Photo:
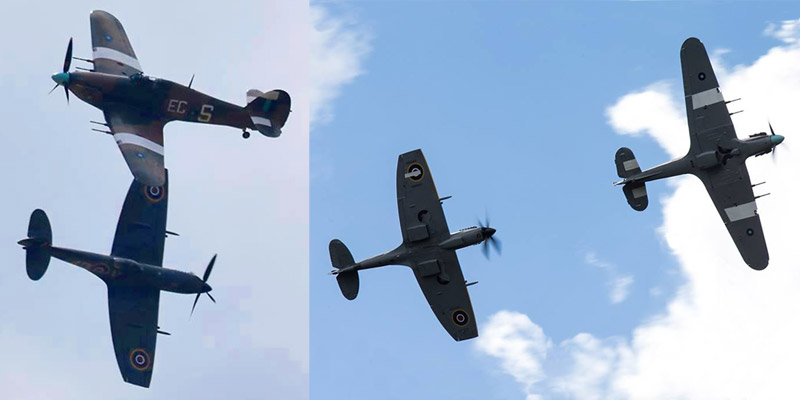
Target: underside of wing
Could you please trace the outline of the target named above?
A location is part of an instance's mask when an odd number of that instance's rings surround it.
[[[727,166],[710,170],[697,175],[703,182],[712,200],[727,228],[743,259],[752,269],[761,270],[767,267],[769,260],[769,256],[765,239],[757,209],[756,203],[748,172],[744,164],[729,162]]]
[[[720,146],[725,147],[727,141],[736,138],[736,134],[726,103],[724,99],[704,45],[697,38],[689,38],[683,44],[681,50],[681,59],[688,124],[692,143],[692,153],[700,153],[710,151],[716,151]]]
[[[436,250],[429,253],[416,256],[412,268],[419,285],[437,319],[449,334],[457,341],[470,339],[478,336],[477,326],[467,287],[455,251],[445,250]]]
[[[104,112],[107,123],[122,154],[134,177],[146,185],[153,186],[162,186],[165,182],[163,134],[163,121],[138,113],[135,109],[127,108],[122,105],[108,105]]]
[[[108,289],[110,322],[113,344],[119,368],[123,378],[128,383],[149,388],[152,375],[158,326],[159,297],[160,293],[157,289],[128,287],[109,285]]]
[[[168,182],[165,171],[165,181],[163,186],[147,186],[134,179],[131,184],[121,211],[114,238],[111,255],[129,259],[153,266],[162,266],[166,227],[168,196]]]
[[[425,158],[421,150],[415,150],[399,156],[397,171],[397,192],[400,223],[404,243],[408,246],[421,246],[432,243],[436,243],[449,237],[449,232],[439,196]]]
[[[95,10],[90,15],[90,22],[94,67],[94,71],[109,74],[129,76],[143,72],[138,60],[122,25],[113,15],[105,11]]]

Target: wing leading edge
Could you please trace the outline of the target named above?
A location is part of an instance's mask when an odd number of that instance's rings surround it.
[[[455,251],[442,249],[437,246],[450,235],[439,195],[436,189],[429,167],[421,150],[415,150],[399,156],[397,171],[397,191],[399,215],[404,244],[408,250],[412,252],[411,265],[418,283],[432,310],[443,327],[457,341],[469,339],[479,336],[470,299],[461,268]]]
[[[681,47],[681,59],[687,116],[692,145],[691,155],[712,151],[717,151],[720,146],[725,148],[726,142],[737,137],[726,103],[720,91],[718,82],[703,44],[697,38],[688,38]],[[716,208],[745,262],[752,268],[758,270],[764,269],[768,265],[769,257],[750,179],[745,163],[737,158],[732,158],[724,165],[706,170],[701,170],[694,172],[704,184]]]
[[[138,60],[122,25],[117,18],[105,11],[95,10],[90,15],[90,26],[92,41],[94,71],[102,73],[128,76],[144,72]]]
[[[438,249],[428,254],[420,254],[413,257],[412,269],[419,285],[432,310],[443,327],[456,341],[467,340],[478,336],[478,331],[470,298],[459,262],[455,251]]]
[[[399,156],[397,171],[397,194],[400,223],[404,244],[408,247],[424,247],[436,245],[449,236],[449,231],[439,197],[428,165],[421,150],[415,150]]]
[[[149,388],[154,362],[158,325],[158,319],[160,292],[156,289],[123,285],[112,280],[108,282],[109,317],[113,344],[119,368],[125,382]],[[163,186],[147,186],[134,179],[124,202],[117,227],[112,248],[112,256],[121,257],[154,266],[162,266],[166,226],[168,187],[165,170],[165,181]]]

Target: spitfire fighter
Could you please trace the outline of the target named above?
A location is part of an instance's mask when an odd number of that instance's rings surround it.
[[[623,191],[630,206],[637,211],[643,211],[648,205],[645,182],[685,174],[693,174],[702,181],[745,262],[753,269],[762,270],[768,266],[769,256],[757,209],[752,185],[745,162],[749,157],[767,154],[784,141],[784,136],[775,135],[770,124],[771,134],[758,133],[742,140],[737,137],[727,105],[731,101],[725,101],[703,44],[697,38],[689,38],[682,44],[681,59],[687,116],[691,143],[689,153],[682,158],[642,171],[631,150],[623,147],[617,151],[615,158],[618,176],[624,179],[614,184],[623,186]]]
[[[337,238],[329,243],[330,258],[335,269],[330,272],[336,277],[343,295],[349,300],[355,299],[359,289],[358,271],[389,265],[404,265],[411,268],[427,300],[442,326],[457,342],[479,336],[467,287],[473,283],[465,282],[455,250],[484,242],[484,254],[488,255],[490,242],[500,251],[499,242],[493,237],[495,229],[485,226],[470,227],[450,234],[441,203],[445,198],[439,197],[429,169],[421,149],[399,155],[397,174],[397,197],[403,243],[394,250],[356,263],[347,247]]]
[[[160,187],[146,186],[133,179],[123,206],[117,227],[110,256],[53,246],[50,223],[44,211],[37,209],[31,215],[28,230],[28,237],[18,242],[26,250],[26,267],[28,276],[33,280],[39,280],[47,270],[50,258],[54,257],[87,270],[105,282],[108,289],[108,304],[112,339],[119,368],[125,382],[149,388],[153,369],[157,334],[169,334],[160,330],[158,320],[160,291],[189,294],[196,294],[192,312],[201,294],[205,293],[214,301],[209,293],[212,289],[207,282],[217,255],[211,259],[202,279],[192,274],[162,267],[165,236],[172,233],[166,230],[167,202],[167,185]]]
[[[92,60],[75,58],[92,64],[93,69],[81,69],[70,72],[72,56],[72,39],[70,39],[62,71],[51,76],[57,86],[63,86],[68,100],[70,91],[82,100],[103,111],[106,123],[94,122],[107,129],[93,129],[113,136],[135,178],[149,186],[162,186],[165,180],[163,131],[164,125],[172,121],[184,121],[229,126],[241,129],[245,138],[251,136],[248,130],[257,130],[267,137],[279,137],[290,112],[290,96],[285,91],[275,90],[265,93],[253,89],[247,92],[247,106],[241,107],[206,95],[191,88],[192,81],[186,86],[167,80],[145,76],[121,23],[112,15],[103,11],[93,11],[90,16],[93,56]]]

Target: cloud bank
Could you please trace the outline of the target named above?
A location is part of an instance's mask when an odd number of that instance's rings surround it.
[[[685,281],[661,313],[646,320],[631,333],[631,340],[615,338],[600,339],[584,332],[551,348],[527,353],[537,361],[557,356],[570,361],[561,371],[544,363],[534,383],[516,378],[527,369],[512,370],[503,353],[487,351],[482,337],[474,344],[480,352],[499,358],[503,369],[522,383],[525,394],[583,399],[615,398],[628,399],[700,398],[709,399],[800,398],[795,372],[800,355],[800,318],[796,317],[800,298],[800,256],[796,226],[800,220],[795,202],[799,195],[800,163],[793,155],[791,147],[782,146],[773,163],[768,156],[747,161],[752,182],[768,181],[764,188],[755,193],[772,192],[772,196],[759,200],[760,213],[770,252],[770,265],[764,272],[752,271],[744,264],[699,180],[690,176],[672,179],[674,192],[662,201],[663,224],[658,230],[678,262]],[[768,119],[779,134],[787,134],[787,144],[792,145],[793,132],[800,130],[800,115],[796,112],[800,99],[800,47],[797,43],[799,21],[788,21],[766,31],[784,44],[770,49],[751,64],[726,68],[719,53],[713,60],[725,99],[743,98],[730,108],[747,110],[732,117],[739,137],[767,130]],[[689,145],[682,93],[665,82],[658,82],[622,97],[607,110],[609,124],[620,135],[648,135],[673,157],[683,156]],[[526,316],[517,313],[515,326],[531,331],[540,328]],[[481,331],[491,332],[499,322],[492,317]],[[519,332],[504,335],[514,339]],[[503,348],[502,344],[494,343],[492,348]]]

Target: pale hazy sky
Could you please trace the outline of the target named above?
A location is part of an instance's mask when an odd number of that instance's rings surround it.
[[[116,399],[169,398],[308,399],[308,241],[309,11],[306,2],[136,2],[132,3],[75,1],[66,3],[6,3],[0,21],[2,61],[0,65],[0,108],[3,119],[0,166],[10,194],[0,201],[3,228],[0,233],[0,305],[0,397],[6,399]],[[29,212],[41,207],[50,215],[55,245],[108,254],[122,202],[132,177],[112,138],[92,131],[89,120],[102,120],[102,113],[73,96],[68,106],[61,90],[47,95],[53,84],[49,75],[60,70],[69,37],[74,37],[74,56],[90,58],[89,14],[94,8],[109,11],[123,23],[145,73],[186,84],[195,73],[193,88],[243,106],[247,89],[285,89],[292,95],[293,111],[280,139],[269,139],[256,133],[246,141],[236,129],[175,122],[165,128],[166,165],[170,170],[169,229],[182,235],[167,239],[164,265],[201,274],[213,254],[220,254],[210,280],[217,305],[203,298],[190,321],[192,296],[162,293],[159,324],[173,336],[159,336],[151,388],[145,389],[124,383],[117,368],[110,336],[105,285],[99,279],[69,264],[53,260],[46,275],[38,282],[29,281],[24,271],[24,253],[15,243],[25,236]]]

